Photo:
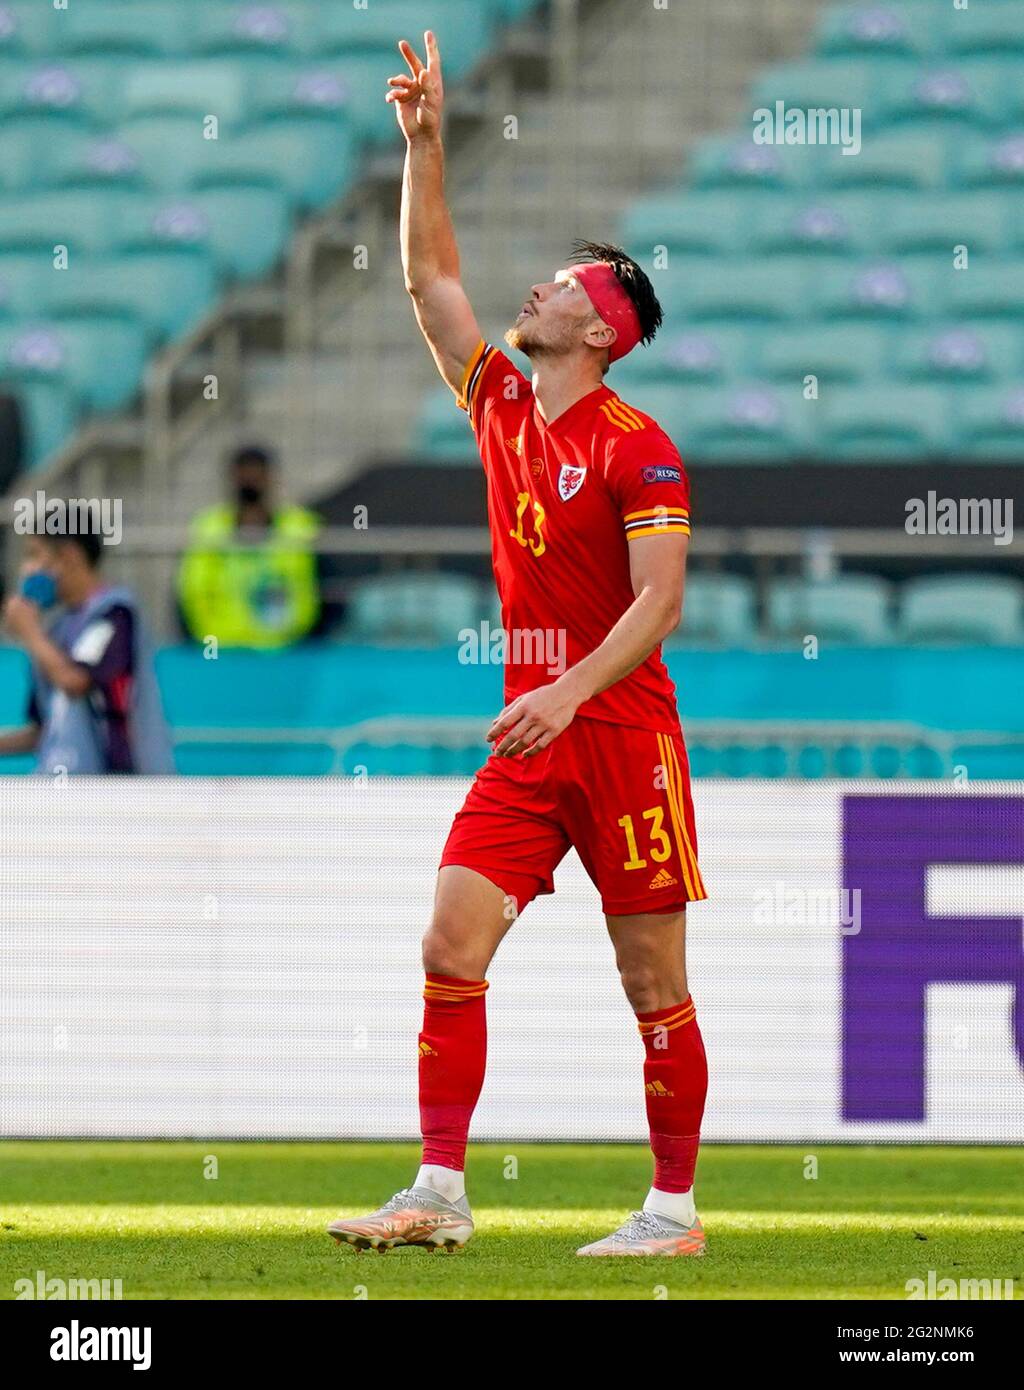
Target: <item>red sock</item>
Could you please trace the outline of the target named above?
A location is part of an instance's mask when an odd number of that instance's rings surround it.
[[[464,1164],[469,1124],[483,1085],[486,1057],[486,1026],[485,997],[487,981],[464,980],[427,972],[424,994],[425,1003],[423,1029],[419,1036],[419,1095],[423,1153],[422,1162],[462,1171]]]
[[[662,1192],[685,1193],[692,1188],[708,1081],[707,1061],[692,999],[689,994],[684,1002],[653,1012],[636,1014],[646,1050],[644,1074],[647,1113],[655,1165],[653,1186]]]

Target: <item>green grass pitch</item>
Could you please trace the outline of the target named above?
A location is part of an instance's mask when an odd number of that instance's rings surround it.
[[[0,1298],[13,1299],[18,1278],[121,1278],[123,1298],[554,1299],[756,1298],[903,1299],[908,1278],[1013,1278],[1017,1298],[1024,1292],[1024,1199],[1020,1151],[1009,1148],[794,1146],[705,1146],[698,1170],[698,1204],[708,1235],[708,1256],[697,1260],[577,1260],[575,1248],[615,1227],[642,1200],[650,1178],[650,1155],[640,1145],[471,1145],[467,1179],[478,1233],[463,1251],[447,1254],[406,1248],[381,1255],[338,1247],[322,1230],[329,1218],[371,1210],[413,1178],[419,1149],[411,1144],[0,1142]],[[217,1161],[217,1178],[204,1177],[211,1154]],[[806,1177],[809,1155],[817,1161],[817,1178]]]

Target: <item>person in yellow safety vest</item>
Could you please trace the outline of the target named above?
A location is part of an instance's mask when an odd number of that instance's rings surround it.
[[[251,444],[234,452],[229,464],[232,500],[205,510],[192,520],[190,543],[178,571],[178,595],[183,619],[189,634],[201,643],[214,636],[220,646],[270,649],[286,647],[308,635],[319,621],[321,603],[315,542],[321,525],[318,515],[297,505],[278,505],[275,500],[276,466],[273,456],[265,449]]]

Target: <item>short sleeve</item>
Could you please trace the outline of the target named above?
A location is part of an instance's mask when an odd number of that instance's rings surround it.
[[[645,428],[624,434],[614,445],[605,478],[619,508],[628,540],[663,534],[690,535],[690,511],[689,482],[678,451],[665,433],[652,423]]]
[[[106,685],[121,677],[132,673],[133,661],[133,619],[130,611],[117,605],[105,615],[91,622],[77,638],[70,652],[71,659],[87,669],[96,685]]]
[[[531,390],[530,384],[509,358],[494,346],[481,340],[467,363],[457,400],[458,406],[469,414],[474,431],[479,432],[488,408],[499,402],[519,400]]]

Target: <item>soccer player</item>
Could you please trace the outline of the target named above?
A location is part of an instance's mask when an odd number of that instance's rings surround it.
[[[553,892],[552,871],[573,845],[599,891],[623,986],[645,1046],[643,1078],[654,1163],[653,1184],[642,1205],[619,1229],[576,1253],[587,1256],[704,1254],[704,1235],[692,1191],[707,1082],[705,1052],[685,974],[685,905],[706,896],[698,866],[687,762],[672,686],[660,656],[660,642],[680,621],[689,530],[688,485],[678,452],[653,419],[622,401],[602,380],[610,365],[655,335],[662,311],[641,267],[616,247],[579,242],[572,264],[532,290],[505,339],[531,360],[532,382],[483,337],[460,282],[459,258],[443,191],[442,74],[436,37],[427,31],[425,64],[406,41],[398,45],[411,71],[391,79],[389,96],[407,143],[401,215],[401,245],[407,288],[437,367],[470,418],[486,473],[494,570],[512,657],[506,667],[505,706],[486,734],[493,748],[455,820],[442,855],[432,921],[424,941],[425,1011],[419,1042],[419,1086],[423,1155],[415,1182],[366,1218],[334,1220],[327,1231],[357,1248],[462,1246],[474,1231],[463,1174],[469,1124],[484,1080],[486,971],[512,920],[536,895]],[[537,645],[516,639],[540,632],[552,638]],[[564,646],[565,664],[550,658]]]

